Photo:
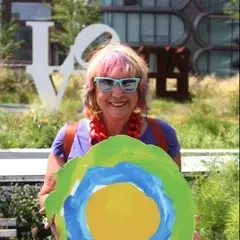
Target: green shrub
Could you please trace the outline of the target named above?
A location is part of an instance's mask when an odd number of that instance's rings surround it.
[[[33,98],[37,98],[37,93],[35,85],[31,77],[22,70],[15,71],[11,70],[5,70],[5,72],[1,78],[0,81],[0,102],[7,103],[23,103],[27,104],[30,103]]]
[[[37,115],[21,116],[23,115],[14,116],[16,115],[0,113],[0,123],[1,121],[0,130],[0,148],[26,148],[24,147],[33,148],[48,148],[51,144],[57,132],[64,123],[57,117],[50,117],[46,118],[43,116],[41,117]]]
[[[38,212],[39,208],[38,201],[36,196],[40,189],[39,185],[32,186],[26,185],[16,185],[10,186],[0,187],[0,217],[9,218],[13,217],[13,218],[17,217],[17,224],[19,231],[19,235],[18,240],[46,239],[50,235],[50,231],[44,229],[42,224],[43,218]]]
[[[239,234],[239,214],[238,210],[239,206],[239,166],[237,162],[233,160],[221,166],[214,165],[209,173],[208,177],[204,177],[202,176],[197,178],[192,185],[192,191],[196,202],[197,212],[201,216],[201,220],[197,226],[200,232],[204,239],[211,240],[237,240],[236,236],[240,235]]]

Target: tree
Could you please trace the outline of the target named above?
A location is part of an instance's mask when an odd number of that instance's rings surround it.
[[[54,0],[52,4],[52,18],[55,22],[55,28],[51,32],[51,43],[57,43],[63,51],[64,54],[67,54],[71,45],[73,45],[75,39],[78,34],[83,28],[87,26],[101,21],[101,17],[100,8],[98,4],[93,1],[87,0]]]
[[[224,12],[229,15],[231,15],[234,19],[238,19],[240,18],[239,13],[239,0],[230,0],[226,7],[225,6]]]
[[[16,21],[12,18],[8,21],[4,20],[3,16],[4,6],[3,2],[0,1],[0,58],[3,62],[10,59],[12,56],[13,52],[19,48],[21,48],[20,47],[24,41],[15,41],[17,29],[18,27]]]

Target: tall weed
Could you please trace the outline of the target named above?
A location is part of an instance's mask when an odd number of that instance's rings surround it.
[[[211,167],[208,177],[198,177],[196,181],[192,184],[192,190],[195,200],[198,214],[200,215],[201,219],[197,227],[204,239],[213,240],[237,240],[239,231],[239,213],[236,212],[239,207],[239,167],[238,162],[234,160],[224,164],[220,167],[215,165]]]

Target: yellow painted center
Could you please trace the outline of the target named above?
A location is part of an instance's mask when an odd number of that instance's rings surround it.
[[[160,214],[156,203],[152,199],[148,197],[140,190],[131,184],[127,183],[117,183],[105,187],[99,190],[92,195],[86,205],[86,217],[89,228],[92,235],[95,240],[146,240],[153,236],[157,229],[160,223]]]

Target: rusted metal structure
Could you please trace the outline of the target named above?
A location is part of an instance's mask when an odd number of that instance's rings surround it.
[[[141,46],[139,49],[135,48],[145,59],[148,63],[149,61],[150,54],[154,53],[156,56],[156,67],[155,71],[150,71],[148,75],[149,79],[151,78],[155,79],[156,83],[156,97],[159,97],[173,99],[179,101],[184,101],[189,99],[190,95],[188,86],[189,78],[189,73],[191,69],[190,63],[190,59],[191,53],[188,48],[182,47],[177,48],[169,47],[162,48],[156,47],[152,47],[150,48],[146,46]],[[167,81],[170,79],[176,79],[176,88],[173,90],[167,90]]]

